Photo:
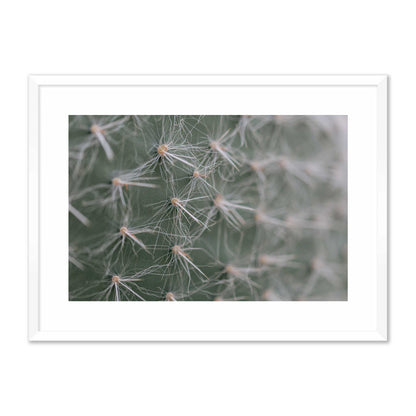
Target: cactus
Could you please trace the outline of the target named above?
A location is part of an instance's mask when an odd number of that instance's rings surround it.
[[[270,300],[283,301],[316,300],[347,300],[347,192],[346,139],[347,121],[345,116],[69,116],[69,299],[76,301],[88,300],[109,301],[156,301]]]

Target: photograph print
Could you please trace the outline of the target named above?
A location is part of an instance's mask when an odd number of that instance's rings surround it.
[[[69,301],[348,301],[347,241],[347,115],[70,115],[69,120],[69,254]]]

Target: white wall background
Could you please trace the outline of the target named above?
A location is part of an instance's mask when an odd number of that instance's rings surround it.
[[[411,1],[323,1],[181,1],[98,1],[74,0],[70,2],[14,0],[0,5],[1,72],[2,85],[0,90],[2,209],[1,291],[0,413],[4,415],[113,415],[117,414],[240,415],[249,414],[318,415],[415,414],[414,386],[416,339],[415,328],[416,288],[414,228],[415,202],[414,169],[415,165],[415,82],[414,39],[416,35]],[[390,75],[390,128],[391,204],[390,342],[382,344],[361,343],[207,344],[95,344],[69,343],[29,344],[26,339],[26,77],[28,73],[386,73]]]

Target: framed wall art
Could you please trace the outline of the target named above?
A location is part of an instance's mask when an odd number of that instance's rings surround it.
[[[387,341],[387,76],[375,75],[33,75],[29,77],[29,340],[38,341]]]

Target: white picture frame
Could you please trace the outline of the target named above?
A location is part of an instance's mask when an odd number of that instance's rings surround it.
[[[387,141],[388,77],[384,75],[31,75],[28,80],[29,166],[29,266],[28,281],[29,303],[28,336],[30,341],[386,341],[388,337],[387,272]],[[344,302],[69,302],[67,286],[68,225],[67,212],[67,163],[68,117],[73,114],[348,114],[348,301]]]

